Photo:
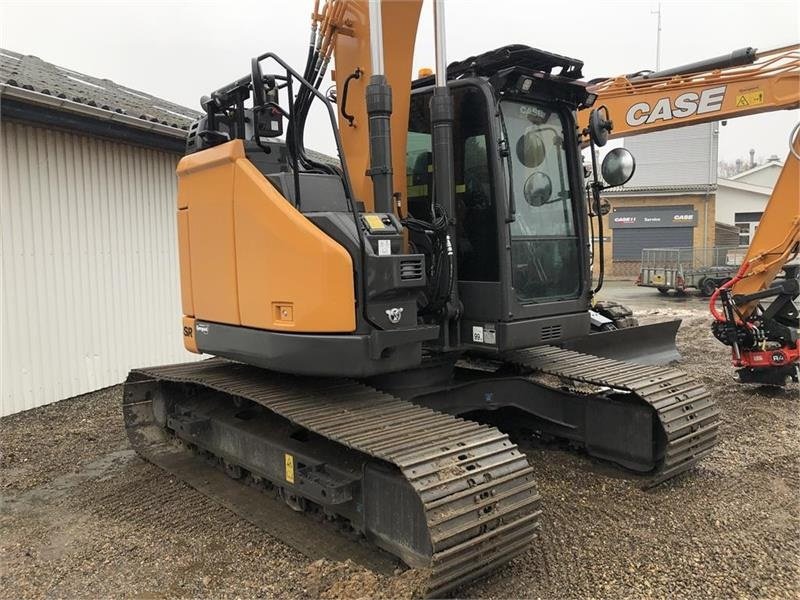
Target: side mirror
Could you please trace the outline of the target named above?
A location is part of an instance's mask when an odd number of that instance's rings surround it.
[[[539,207],[551,201],[552,193],[552,183],[550,177],[546,174],[542,172],[533,172],[526,180],[523,188],[523,192],[526,202],[533,207]]]
[[[589,120],[589,131],[592,142],[598,147],[602,147],[607,143],[609,133],[613,128],[613,123],[609,118],[608,109],[604,105],[592,110]]]
[[[617,187],[623,185],[629,181],[635,172],[635,160],[630,151],[624,148],[615,148],[608,153],[604,158],[601,167],[602,176],[609,187]]]

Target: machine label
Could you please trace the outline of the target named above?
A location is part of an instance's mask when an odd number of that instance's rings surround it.
[[[496,332],[495,328],[493,324],[486,324],[483,329],[484,342],[488,344],[492,344],[492,345],[496,344]]]
[[[482,326],[472,326],[472,338],[473,342],[484,343],[484,330]]]
[[[764,94],[763,90],[757,89],[736,95],[736,101],[735,106],[739,107],[756,106],[764,103]]]
[[[207,324],[197,323],[196,328],[197,332],[202,334],[207,335],[209,331],[209,327]]]
[[[676,97],[673,105],[670,97],[664,97],[656,101],[652,106],[646,102],[638,102],[631,106],[627,112],[626,117],[627,124],[632,127],[670,120],[674,118],[682,118],[694,115],[720,111],[725,95],[726,85],[713,88],[706,89],[699,93],[687,92]]]
[[[392,324],[396,324],[400,322],[404,308],[400,307],[394,307],[396,308],[387,309],[385,312],[389,320]]]
[[[378,252],[379,256],[386,256],[391,255],[391,240],[387,239],[378,239]]]
[[[382,220],[380,216],[375,214],[364,215],[364,219],[370,230],[381,230],[386,229],[386,227]]]
[[[285,456],[285,478],[288,483],[295,484],[294,471],[294,460],[293,455],[286,453]]]

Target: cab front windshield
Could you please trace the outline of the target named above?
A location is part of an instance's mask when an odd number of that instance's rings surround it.
[[[563,123],[559,113],[544,106],[505,101],[501,105],[504,126],[510,155],[513,192],[516,206],[516,220],[510,224],[511,240],[512,282],[518,301],[525,304],[577,297],[580,290],[580,271],[579,242],[576,230]]]

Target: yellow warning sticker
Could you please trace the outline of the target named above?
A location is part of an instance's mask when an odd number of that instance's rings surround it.
[[[285,453],[285,478],[288,483],[294,484],[295,480],[294,475],[294,459],[291,454]]]
[[[752,91],[736,95],[736,107],[756,106],[764,103],[764,94],[763,90],[755,90]]]
[[[428,195],[428,185],[416,185],[414,186],[409,186],[407,190],[407,198],[423,197]]]
[[[371,214],[369,215],[365,215],[364,218],[367,224],[371,230],[376,230],[385,229],[386,227],[382,220],[380,216]]]

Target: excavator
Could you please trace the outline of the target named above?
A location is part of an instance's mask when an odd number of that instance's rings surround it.
[[[623,185],[636,168],[630,152],[618,147],[585,174],[581,148],[604,145],[614,127],[582,73],[582,61],[517,44],[446,64],[443,0],[433,2],[436,69],[412,81],[409,75],[422,0],[332,0],[314,5],[306,65],[298,71],[272,51],[251,59],[249,74],[201,98],[204,115],[192,127],[178,169],[177,215],[183,340],[187,351],[214,356],[207,360],[132,370],[124,386],[123,415],[130,443],[141,456],[209,494],[239,514],[297,541],[330,527],[351,533],[376,556],[388,556],[424,573],[424,593],[438,597],[488,573],[528,550],[539,529],[541,507],[532,465],[509,435],[521,431],[560,441],[635,474],[647,487],[691,470],[718,442],[719,409],[701,382],[663,362],[659,339],[674,335],[678,322],[592,332],[592,300],[601,282],[592,282],[589,214],[598,215],[602,187]],[[339,160],[326,160],[305,148],[304,133],[311,106],[319,106],[328,117]],[[320,521],[311,528],[257,515],[270,498],[280,500],[285,511]],[[239,481],[217,485],[205,467]],[[332,61],[335,90],[320,91]]]
[[[800,191],[798,125],[789,136],[790,150],[752,241],[736,275],[717,289],[711,296],[709,307],[713,317],[712,332],[717,339],[730,347],[739,382],[781,386],[791,381],[798,382],[800,371],[800,325],[796,300],[800,292],[797,267],[794,263],[800,249]],[[795,44],[762,52],[748,47],[723,56],[657,72],[648,71],[597,81],[590,87],[613,124],[609,139],[636,135],[771,111],[800,108],[800,45]],[[588,127],[588,114],[582,110],[578,121]],[[775,281],[782,271],[785,277]]]

